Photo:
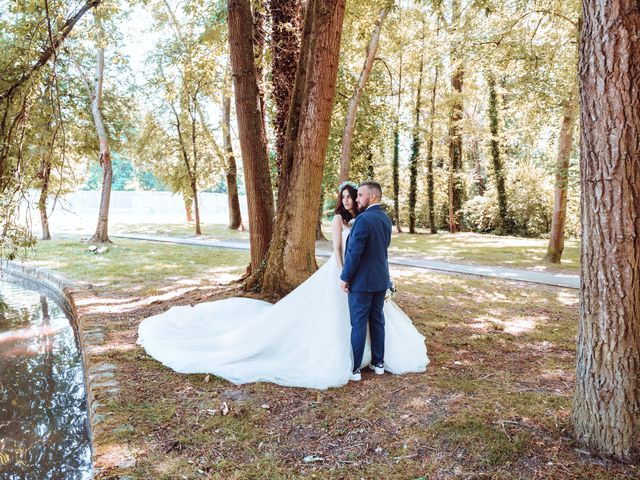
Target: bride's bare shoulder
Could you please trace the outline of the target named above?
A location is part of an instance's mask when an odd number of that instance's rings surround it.
[[[332,221],[334,224],[338,224],[342,225],[344,223],[343,220],[342,216],[339,214],[335,214]]]

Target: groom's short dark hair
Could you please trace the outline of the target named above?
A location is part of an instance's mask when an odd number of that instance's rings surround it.
[[[382,189],[379,183],[374,181],[365,181],[360,184],[360,187],[365,186],[374,191],[377,196],[381,199],[382,197]]]

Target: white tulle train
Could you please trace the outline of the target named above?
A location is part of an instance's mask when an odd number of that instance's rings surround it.
[[[147,353],[168,367],[180,373],[209,373],[226,379],[235,384],[265,381],[282,385],[322,389],[344,385],[348,382],[352,368],[352,351],[350,341],[350,323],[347,296],[339,287],[339,271],[333,256],[313,275],[295,290],[275,304],[249,298],[232,298],[189,306],[174,307],[164,313],[145,319],[139,326],[139,342]],[[395,374],[424,371],[429,362],[423,336],[416,330],[411,321],[393,301],[386,301],[384,309],[385,323],[385,370]],[[368,365],[371,359],[368,339],[362,366]]]

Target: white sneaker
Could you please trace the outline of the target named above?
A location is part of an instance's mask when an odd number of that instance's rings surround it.
[[[357,371],[352,372],[350,377],[350,381],[360,381],[361,379],[361,373],[360,369],[355,370]]]
[[[385,370],[384,369],[384,364],[382,363],[380,363],[376,365],[370,363],[369,368],[371,369],[378,375],[383,375]]]

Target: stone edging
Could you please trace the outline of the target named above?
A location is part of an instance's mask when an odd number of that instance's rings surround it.
[[[96,400],[96,392],[112,394],[117,395],[119,388],[115,376],[115,365],[104,362],[98,363],[89,360],[90,349],[103,345],[104,335],[101,327],[95,324],[88,326],[83,322],[83,318],[78,312],[73,296],[74,285],[61,276],[46,269],[12,261],[0,260],[0,273],[28,283],[34,284],[44,289],[53,296],[71,319],[71,323],[78,340],[83,366],[84,379],[86,392],[89,422],[89,433],[92,455],[92,473],[96,474],[95,461],[94,435],[100,428],[99,424],[105,417],[95,411],[103,405]]]

